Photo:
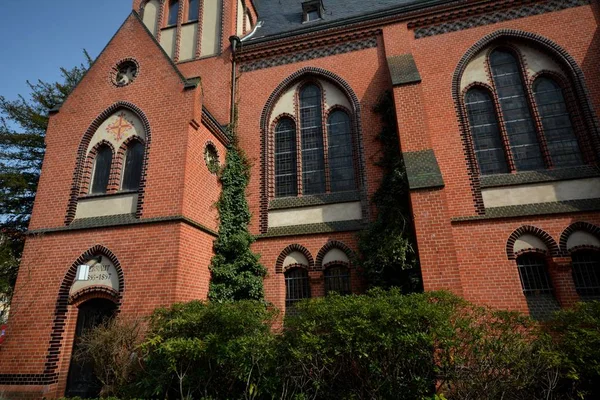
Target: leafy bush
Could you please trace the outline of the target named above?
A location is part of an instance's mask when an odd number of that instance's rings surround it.
[[[266,366],[271,364],[274,357],[274,336],[271,331],[272,321],[276,315],[275,311],[267,309],[263,303],[258,301],[241,301],[233,303],[223,303],[194,301],[186,304],[176,304],[168,309],[157,309],[152,316],[147,338],[143,345],[145,352],[145,377],[140,383],[142,397],[177,397],[182,399],[191,398],[255,398],[263,391],[263,386],[268,384],[269,375],[265,373]]]

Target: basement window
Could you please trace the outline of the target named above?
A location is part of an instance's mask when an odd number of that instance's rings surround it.
[[[323,8],[321,0],[313,0],[307,1],[302,3],[303,11],[303,23],[311,22],[322,19],[323,12],[322,14]]]

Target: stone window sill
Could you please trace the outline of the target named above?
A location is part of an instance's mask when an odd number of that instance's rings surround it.
[[[269,203],[269,210],[276,210],[294,208],[320,205],[360,201],[360,191],[348,191],[346,192],[341,192],[316,195],[310,195],[295,197],[276,198],[271,200]]]
[[[520,185],[536,183],[588,178],[600,176],[600,167],[592,165],[584,165],[582,166],[533,171],[526,171],[506,174],[484,175],[480,177],[480,184],[482,189],[496,187]]]

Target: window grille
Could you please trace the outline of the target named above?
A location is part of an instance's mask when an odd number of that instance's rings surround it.
[[[492,99],[488,92],[480,88],[472,88],[467,93],[465,97],[465,104],[467,109],[475,153],[481,174],[489,174],[506,173],[508,170],[497,118]]]
[[[517,170],[532,170],[541,169],[545,167],[528,101],[525,92],[517,59],[510,52],[502,50],[494,50],[490,56],[490,63],[492,76],[496,87],[514,161]]]
[[[517,263],[523,291],[526,295],[542,293],[551,293],[553,289],[548,272],[546,263],[542,256],[535,254],[525,254],[517,257]]]
[[[199,0],[189,0],[188,7],[188,21],[193,21],[198,20],[199,8]]]
[[[275,129],[275,193],[276,197],[297,196],[297,167],[296,144],[296,128],[294,123],[290,118],[286,118],[279,121]]]
[[[577,292],[581,297],[594,296],[600,296],[600,251],[576,251],[572,256],[573,278]]]
[[[106,193],[109,180],[113,154],[111,149],[108,145],[103,145],[98,150],[94,162],[93,175],[91,189],[90,193],[95,194]]]
[[[177,0],[171,0],[169,7],[168,24],[168,26],[177,25],[179,9],[179,1]]]
[[[310,298],[310,290],[308,272],[302,268],[293,268],[285,272],[286,296],[286,314],[294,313],[295,304],[303,299]]]
[[[582,159],[577,139],[574,132],[561,88],[554,80],[546,77],[539,77],[534,84],[534,93],[548,148],[552,161],[555,166],[573,166],[582,164]]]
[[[328,156],[330,175],[330,182],[331,192],[344,191],[355,189],[356,185],[354,171],[353,148],[350,121],[349,116],[343,111],[335,111],[329,116],[328,123]]]
[[[137,190],[139,186],[141,177],[143,159],[144,149],[144,145],[138,141],[134,141],[128,147],[125,160],[125,164],[122,187],[123,190]]]
[[[308,85],[302,91],[300,95],[300,109],[302,164],[303,194],[319,194],[326,192],[325,183],[324,156],[323,138],[321,94],[320,89],[314,85]]]
[[[325,293],[336,292],[343,295],[351,294],[350,281],[350,276],[348,268],[341,265],[330,267],[325,270]]]

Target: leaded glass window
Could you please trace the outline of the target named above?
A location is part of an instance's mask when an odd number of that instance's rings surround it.
[[[350,279],[350,275],[349,271],[347,267],[342,265],[336,265],[326,269],[324,274],[325,280],[325,293],[327,294],[332,292],[336,292],[342,295],[351,294]]]
[[[522,79],[518,61],[511,52],[503,50],[494,50],[490,56],[491,73],[493,78],[503,115],[511,151],[514,161],[517,170],[532,170],[541,169],[545,167],[534,123]]]
[[[347,113],[343,111],[335,111],[329,116],[327,125],[328,135],[328,158],[329,164],[331,192],[344,191],[352,190],[356,188],[353,159],[353,148],[350,119]]]
[[[547,77],[539,77],[534,84],[534,90],[535,98],[543,128],[546,141],[553,165],[562,167],[569,166],[581,165],[583,161],[577,140],[565,102],[561,87],[553,80]]]
[[[177,25],[179,9],[179,1],[177,0],[171,0],[169,7],[168,21],[167,26]]]
[[[188,7],[188,21],[193,21],[198,20],[199,8],[199,0],[189,0]]]
[[[525,254],[517,257],[517,263],[523,291],[526,295],[538,293],[551,293],[553,289],[547,267],[546,262],[542,256],[538,254]]]
[[[296,139],[296,127],[294,121],[288,118],[284,118],[278,122],[275,131],[275,193],[276,197],[297,196],[297,172]]]
[[[577,292],[583,299],[593,297],[597,299],[600,298],[600,251],[578,251],[572,254],[572,258],[573,278]]]
[[[286,313],[289,314],[294,312],[295,304],[303,299],[310,298],[310,289],[308,273],[306,269],[302,268],[293,268],[285,272],[286,296]]]
[[[123,190],[137,190],[139,186],[141,177],[144,149],[144,145],[138,141],[134,141],[129,146],[126,153],[122,187]]]
[[[316,85],[310,84],[303,88],[300,97],[301,150],[302,158],[302,172],[303,194],[316,194],[325,193],[326,189],[324,161],[321,91]]]
[[[467,110],[472,138],[475,152],[481,174],[491,174],[504,173],[508,172],[508,168],[494,105],[491,97],[489,93],[481,88],[472,88],[467,93],[465,97],[465,103]]]
[[[92,182],[90,193],[97,194],[106,193],[109,180],[113,154],[112,155],[112,150],[108,145],[103,145],[98,148],[94,162]]]

